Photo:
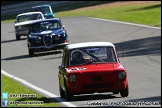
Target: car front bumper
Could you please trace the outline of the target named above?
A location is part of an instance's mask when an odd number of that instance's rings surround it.
[[[68,45],[67,41],[66,43],[55,44],[50,46],[30,46],[27,48],[32,49],[46,49],[50,50],[51,48],[51,50],[54,49],[62,49],[67,45]]]

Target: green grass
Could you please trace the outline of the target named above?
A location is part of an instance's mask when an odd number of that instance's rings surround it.
[[[121,21],[134,23],[147,25],[154,26],[161,26],[161,4],[141,4],[135,5],[119,6],[94,8],[85,10],[83,9],[78,9],[81,8],[88,7],[103,4],[108,3],[108,1],[85,1],[87,2],[76,3],[75,5],[73,4],[65,5],[61,6],[53,7],[52,8],[55,14],[55,16],[60,18],[65,17],[85,16],[89,17],[102,18],[106,19],[115,20]],[[15,21],[16,14],[11,16],[1,16],[1,23],[7,22],[11,22]],[[109,2],[110,4],[114,2],[113,1]]]
[[[14,97],[16,98],[10,98],[12,97],[8,96],[8,103],[12,102],[13,101],[26,101],[24,102],[30,101],[34,102],[34,101],[38,102],[39,101],[43,101],[43,104],[39,105],[12,105],[8,104],[8,107],[61,107],[61,106],[51,101],[45,97],[23,86],[17,82],[1,74],[1,95],[2,95],[3,92],[8,92],[9,95],[16,94],[20,96],[20,94],[33,94],[37,96],[33,98],[24,98],[20,97],[18,98]],[[2,99],[2,96],[1,99],[1,101],[5,99]],[[1,106],[2,108],[2,103]]]
[[[60,12],[56,13],[56,16],[59,17],[66,17],[83,16],[99,18],[114,20],[122,21],[126,22],[130,22],[134,23],[147,25],[154,26],[161,26],[161,4],[147,5],[141,4],[143,5],[127,6],[119,6],[109,7],[97,8],[85,10],[73,10],[62,12]]]

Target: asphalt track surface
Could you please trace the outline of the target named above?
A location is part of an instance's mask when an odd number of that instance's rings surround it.
[[[109,41],[113,43],[117,48],[120,62],[126,67],[128,73],[129,89],[129,96],[124,98],[121,97],[120,94],[114,95],[111,92],[98,94],[100,93],[81,95],[76,95],[71,103],[76,106],[84,107],[85,106],[92,106],[89,104],[96,102],[105,103],[109,106],[109,102],[120,104],[125,104],[129,102],[137,102],[131,104],[138,104],[142,101],[147,102],[146,104],[153,102],[161,102],[161,29],[147,27],[134,25],[125,24],[108,21],[93,19],[86,17],[69,17],[67,18],[61,18],[62,22],[65,26],[69,37],[69,43],[73,43],[93,41]],[[25,80],[37,86],[58,96],[59,98],[58,75],[58,67],[61,63],[62,57],[62,53],[52,53],[40,54],[35,57],[29,57],[28,54],[27,44],[26,37],[22,37],[20,41],[15,40],[14,27],[14,23],[5,23],[1,25],[1,69],[15,76]],[[47,95],[35,90],[37,92],[41,94],[54,101],[58,99],[47,96]],[[66,106],[60,102],[55,101],[59,104]],[[97,105],[91,105],[96,107]]]

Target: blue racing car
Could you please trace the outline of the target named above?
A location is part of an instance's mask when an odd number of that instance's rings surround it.
[[[27,36],[27,44],[29,52],[29,56],[31,57],[35,56],[35,52],[40,52],[48,50],[54,50],[63,49],[64,47],[64,46],[68,45],[68,37],[67,33],[65,29],[65,27],[62,23],[60,18],[51,18],[53,19],[48,19],[37,21],[30,23],[29,28],[29,32]]]

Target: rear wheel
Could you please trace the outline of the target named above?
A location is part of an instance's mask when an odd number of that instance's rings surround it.
[[[28,49],[29,53],[30,58],[31,57],[35,56],[34,51],[33,49]]]
[[[128,97],[129,92],[128,83],[127,86],[125,89],[120,91],[121,96],[124,97]]]
[[[68,101],[72,100],[73,96],[71,93],[70,94],[67,86],[67,83],[65,81],[65,99]]]
[[[20,35],[17,35],[16,33],[16,40],[20,40]]]

